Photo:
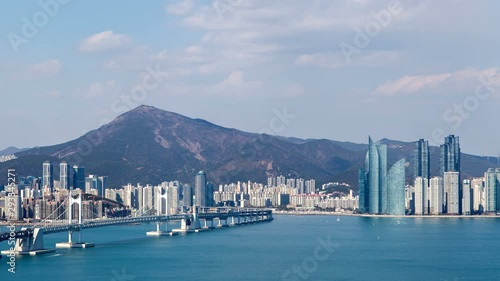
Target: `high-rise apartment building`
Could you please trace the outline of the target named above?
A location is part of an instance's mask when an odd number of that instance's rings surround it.
[[[206,194],[207,190],[206,177],[206,173],[202,171],[198,172],[198,173],[195,178],[195,205],[200,207],[207,206],[207,200]]]
[[[460,214],[461,197],[459,195],[460,183],[459,176],[459,172],[445,172],[443,177],[444,187],[444,200],[445,212],[448,214],[452,214],[456,215]]]
[[[500,169],[495,169],[491,168],[486,171],[484,178],[485,182],[485,207],[484,212],[495,212],[500,211]]]
[[[441,177],[433,177],[430,181],[429,191],[430,195],[430,214],[433,215],[439,215],[443,214],[443,192],[444,194],[443,178]]]
[[[67,162],[64,161],[60,163],[60,189],[67,190],[69,190],[69,184],[70,186],[69,179],[70,181],[69,170],[69,166]]]
[[[53,192],[53,188],[54,184],[53,179],[53,166],[51,162],[49,161],[45,161],[43,164],[43,171],[42,180],[42,184],[44,188],[46,187],[50,188],[50,191]]]

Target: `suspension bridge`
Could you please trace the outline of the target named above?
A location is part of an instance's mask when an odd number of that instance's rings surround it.
[[[83,221],[82,216],[82,194],[79,192],[70,196],[58,207],[62,209],[65,203],[69,201],[69,208],[65,210],[54,220],[45,219],[30,227],[25,227],[19,230],[13,229],[5,233],[0,233],[0,242],[9,241],[10,249],[0,252],[4,254],[33,255],[50,253],[56,250],[44,248],[43,236],[50,234],[68,232],[68,241],[56,243],[56,248],[85,248],[94,247],[94,243],[82,242],[81,235],[83,230],[110,226],[141,223],[156,223],[156,229],[145,233],[149,236],[171,236],[176,234],[206,231],[214,228],[272,221],[273,219],[271,210],[240,208],[211,208],[194,206],[191,213],[169,214],[167,205],[167,214],[161,214],[163,198],[168,203],[167,193],[157,195],[156,215],[143,215],[149,214],[153,207],[148,210],[140,210],[136,216],[132,217],[94,219]],[[180,228],[169,230],[169,222],[180,222]],[[77,219],[73,220],[73,207],[76,203],[78,207]],[[78,241],[74,241],[73,236],[74,231],[79,234]],[[67,220],[62,220],[67,210],[69,212]],[[162,231],[162,224],[166,227]],[[53,214],[59,211],[55,210]]]

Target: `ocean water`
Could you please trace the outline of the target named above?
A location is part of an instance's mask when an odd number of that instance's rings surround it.
[[[60,249],[54,254],[32,257],[18,257],[16,261],[16,274],[8,273],[7,257],[0,259],[0,280],[107,280],[116,281],[149,280],[426,280],[500,280],[500,220],[487,218],[383,218],[341,217],[339,222],[335,216],[306,216],[276,215],[273,222],[220,229],[207,232],[169,237],[146,237],[144,232],[156,229],[154,224],[120,226],[92,229],[83,232],[83,241],[96,242],[96,247],[88,249]],[[55,242],[66,241],[67,233],[48,235],[44,237],[46,247],[54,247]],[[7,242],[1,242],[0,249],[7,249]]]

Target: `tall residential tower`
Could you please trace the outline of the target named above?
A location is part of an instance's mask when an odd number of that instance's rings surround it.
[[[69,166],[67,162],[64,161],[60,163],[60,188],[64,190],[68,190],[69,188]]]

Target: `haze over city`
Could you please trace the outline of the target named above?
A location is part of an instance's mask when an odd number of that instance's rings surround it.
[[[0,20],[0,80],[2,105],[0,130],[10,135],[0,139],[0,150],[9,146],[26,147],[52,145],[76,138],[140,104],[147,104],[195,118],[202,118],[223,126],[254,132],[263,132],[278,112],[295,116],[274,134],[304,138],[319,138],[366,143],[366,136],[412,141],[422,138],[429,139],[432,145],[439,145],[447,134],[460,135],[463,153],[498,156],[500,131],[492,129],[500,84],[498,49],[500,40],[496,34],[498,3],[494,1],[411,1],[389,2],[349,1],[289,1],[285,3],[270,1],[183,1],[148,1],[143,3],[115,1],[98,2],[64,1],[45,18],[36,17],[45,9],[36,2],[4,2],[5,13]],[[155,73],[156,78],[140,98],[130,98],[137,86],[142,86],[144,78]]]

